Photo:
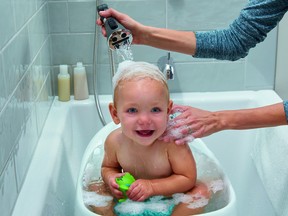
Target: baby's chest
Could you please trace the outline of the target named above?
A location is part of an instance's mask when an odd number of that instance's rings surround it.
[[[169,160],[167,156],[164,152],[151,153],[143,152],[137,152],[137,153],[126,155],[126,157],[122,157],[123,155],[119,158],[119,161],[121,166],[125,172],[129,172],[137,178],[143,178],[148,179],[161,178],[166,177],[171,175],[172,171]]]

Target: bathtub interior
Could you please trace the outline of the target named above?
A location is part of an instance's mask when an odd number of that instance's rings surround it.
[[[212,152],[207,147],[201,139],[196,139],[192,142],[188,144],[193,153],[197,165],[198,179],[207,185],[211,192],[211,198],[208,205],[204,208],[206,213],[200,215],[223,216],[236,215],[236,200],[234,190],[227,176],[223,171],[219,162]],[[89,205],[105,205],[106,201],[109,197],[96,194],[88,190],[88,185],[92,182],[98,182],[101,177],[100,173],[101,167],[101,162],[103,158],[103,144],[108,134],[120,126],[111,122],[104,127],[93,137],[84,153],[78,178],[75,208],[75,215],[89,216],[98,215],[93,213],[89,210]],[[142,208],[154,209],[151,203],[142,203],[129,201],[131,202],[125,202],[123,206],[118,205],[118,209],[123,211],[120,215],[128,215],[127,209],[142,212]],[[184,194],[176,194],[170,202],[176,202],[184,197]],[[201,204],[207,200],[202,198],[191,205],[203,205]],[[156,201],[155,206],[162,205],[165,210],[166,206],[164,203],[160,201]],[[159,196],[153,199],[158,200]]]
[[[71,101],[68,103],[59,102],[56,97],[46,122],[36,150],[13,212],[13,216],[23,215],[23,212],[30,216],[49,215],[57,215],[61,216],[70,215],[74,215],[74,208],[77,180],[81,164],[82,157],[85,150],[91,139],[102,126],[98,117],[93,96],[87,100],[81,101]],[[225,173],[230,180],[236,194],[238,215],[248,215],[253,216],[264,215],[268,215],[272,216],[276,214],[254,165],[251,155],[251,151],[252,145],[260,141],[255,139],[261,129],[254,130],[226,131],[217,133],[203,139],[207,146],[213,153],[219,161]],[[252,91],[243,91],[239,92],[195,93],[171,94],[175,104],[181,104],[190,105],[204,109],[213,110],[247,108],[278,102],[280,99],[274,91],[260,91],[256,92]],[[111,100],[111,95],[108,96],[104,95],[100,97],[102,109],[106,118],[106,122],[110,121],[107,105]]]
[[[53,103],[44,127],[28,171],[13,212],[12,215],[15,216],[23,215],[23,211],[28,216],[53,215],[62,216],[75,214],[73,206],[75,201],[75,197],[76,185],[82,157],[87,145],[96,132],[101,126],[97,123],[97,114],[93,97],[92,95],[88,100],[82,101],[59,102],[56,97]]]

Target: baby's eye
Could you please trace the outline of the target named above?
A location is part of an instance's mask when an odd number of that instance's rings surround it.
[[[161,111],[160,108],[156,107],[155,107],[153,108],[152,108],[151,112],[160,112]]]
[[[137,111],[137,109],[135,108],[130,108],[126,111],[129,113],[136,113]]]

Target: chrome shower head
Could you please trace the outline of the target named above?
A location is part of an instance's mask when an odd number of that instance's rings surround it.
[[[132,42],[133,38],[131,32],[120,24],[115,18],[111,17],[105,18],[101,16],[100,17],[100,18],[103,23],[106,30],[108,46],[113,50],[121,48],[121,47],[130,46]],[[107,4],[104,4],[97,6],[97,11],[99,15],[100,10],[101,11],[107,10],[108,8]]]

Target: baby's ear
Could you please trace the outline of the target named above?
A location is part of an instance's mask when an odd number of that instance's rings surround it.
[[[173,105],[173,101],[171,100],[169,100],[168,108],[167,113],[170,114],[171,114],[171,112]]]
[[[109,103],[109,108],[110,114],[114,123],[117,124],[121,123],[120,122],[120,118],[119,120],[117,113],[117,110],[113,103]]]

